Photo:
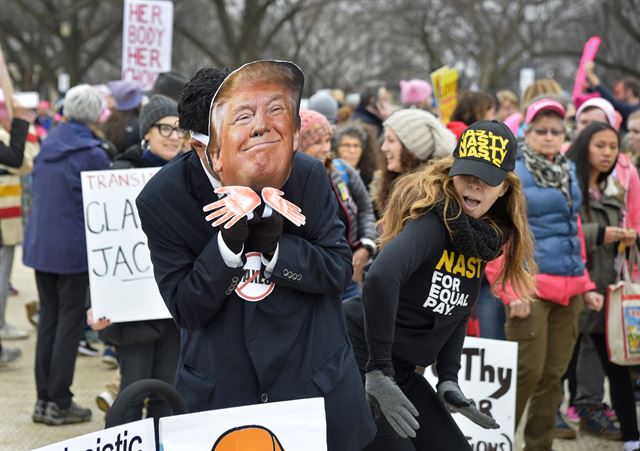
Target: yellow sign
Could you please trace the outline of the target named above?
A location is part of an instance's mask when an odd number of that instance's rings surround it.
[[[440,110],[442,122],[446,124],[450,118],[457,105],[458,83],[458,70],[445,65],[432,73],[431,78],[434,90],[434,94]]]

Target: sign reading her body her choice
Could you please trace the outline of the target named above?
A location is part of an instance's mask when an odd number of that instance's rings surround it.
[[[153,419],[148,419],[142,420],[87,434],[70,439],[54,444],[39,448],[32,451],[75,451],[79,450],[86,451],[156,451]]]
[[[154,84],[159,73],[170,71],[171,66],[173,20],[173,2],[169,1],[149,0],[124,0],[123,21],[122,78],[123,79],[137,82],[144,89],[151,89]]]
[[[305,77],[299,67],[290,62],[270,60],[252,62],[244,65],[227,76],[212,98],[209,119],[209,143],[207,149],[208,163],[223,186],[215,190],[222,198],[204,208],[204,212],[211,212],[206,220],[215,220],[213,225],[229,228],[244,216],[249,216],[262,203],[281,214],[285,218],[297,226],[305,224],[305,218],[300,208],[283,198],[284,194],[280,189],[285,183],[291,171],[294,155],[299,143],[299,123],[298,114]],[[270,210],[265,207],[264,215],[268,215]]]
[[[458,376],[460,388],[466,396],[474,401],[479,410],[492,416],[501,427],[497,429],[484,429],[460,414],[453,414],[454,419],[469,442],[472,450],[486,450],[509,451],[514,450],[515,422],[515,403],[517,371],[517,344],[512,342],[471,337],[466,336],[461,357],[461,368]],[[434,367],[428,367],[425,372],[425,377],[434,388],[438,381],[434,373]]]
[[[159,426],[160,441],[163,451],[180,451],[184,450],[201,451],[326,451],[326,423],[323,397],[246,406],[161,418]]]
[[[107,171],[84,171],[81,176],[91,298],[94,318],[106,317],[114,323],[130,321],[170,318],[170,314],[161,297],[154,278],[146,236],[142,230],[135,202],[137,196],[148,181],[160,168],[144,168]]]

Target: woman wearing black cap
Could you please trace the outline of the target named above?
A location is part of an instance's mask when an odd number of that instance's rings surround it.
[[[485,264],[504,252],[506,262],[498,283],[510,285],[525,300],[532,295],[535,266],[526,218],[524,196],[518,179],[513,172],[517,140],[503,123],[482,121],[471,126],[464,132],[452,158],[445,158],[399,181],[381,223],[383,231],[380,241],[382,249],[366,277],[361,305],[356,299],[345,304],[350,335],[360,369],[366,376],[366,388],[378,426],[377,437],[365,450],[470,450],[469,444],[446,409],[454,409],[485,428],[498,428],[497,422],[481,412],[460,392],[457,379],[467,320],[478,293]],[[439,378],[437,393],[420,374],[415,372],[416,366],[428,366],[435,363]]]

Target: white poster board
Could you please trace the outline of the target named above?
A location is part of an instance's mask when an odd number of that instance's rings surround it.
[[[169,318],[170,314],[161,297],[154,278],[146,236],[142,230],[135,200],[147,182],[160,168],[144,168],[103,171],[83,171],[81,177],[91,299],[94,318],[106,317],[114,323],[131,321]]]
[[[326,421],[323,398],[306,399],[246,406],[161,418],[159,426],[159,436],[163,451],[246,451],[252,449],[268,449],[259,445],[265,440],[278,445],[272,448],[277,451],[326,451]]]
[[[535,69],[531,68],[521,68],[519,75],[519,90],[522,95],[527,88],[528,87],[535,82]],[[525,106],[527,105],[522,105]]]
[[[454,413],[453,417],[470,444],[473,450],[499,450],[510,451],[514,449],[515,423],[515,408],[517,373],[517,343],[506,341],[470,337],[466,337],[461,358],[461,369],[458,376],[460,388],[467,398],[474,400],[477,407],[482,411],[490,413],[500,426],[499,430],[487,430],[477,425],[459,413]],[[438,381],[432,366],[425,370],[425,377],[434,388]]]
[[[159,73],[170,71],[171,67],[173,20],[173,2],[161,0],[124,0],[123,23],[122,78],[121,79],[135,81],[144,89],[151,89]]]
[[[155,445],[154,426],[153,419],[150,418],[90,433],[47,446],[39,448],[33,451],[85,451],[99,449],[103,451],[130,450],[141,451],[155,451]]]

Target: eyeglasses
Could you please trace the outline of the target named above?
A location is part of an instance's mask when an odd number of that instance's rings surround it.
[[[161,136],[166,137],[164,138],[169,138],[172,134],[175,131],[180,138],[184,136],[185,132],[185,131],[177,127],[172,126],[168,124],[153,124],[152,127],[156,127],[158,130]]]
[[[337,147],[344,148],[351,148],[360,149],[362,148],[361,144],[357,143],[342,143]]]
[[[564,130],[555,129],[543,128],[533,128],[533,132],[537,135],[540,136],[544,136],[550,133],[552,136],[557,137],[561,136],[565,134]]]

